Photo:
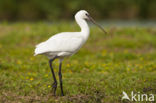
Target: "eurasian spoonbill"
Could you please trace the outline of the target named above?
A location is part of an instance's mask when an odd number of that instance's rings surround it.
[[[42,54],[45,55],[49,58],[49,63],[51,70],[53,76],[54,82],[52,85],[52,87],[54,95],[55,95],[57,86],[57,82],[54,71],[52,66],[52,62],[57,58],[59,59],[59,77],[61,92],[62,97],[64,95],[63,91],[62,80],[61,68],[62,64],[62,60],[66,57],[70,56],[77,52],[86,41],[88,39],[89,33],[90,32],[89,27],[86,21],[87,20],[93,22],[95,24],[106,33],[104,29],[93,20],[87,11],[83,10],[81,10],[77,12],[75,16],[75,19],[78,25],[80,26],[81,30],[80,32],[65,32],[59,33],[53,36],[46,41],[41,43],[37,45],[36,46],[35,53],[34,55]]]

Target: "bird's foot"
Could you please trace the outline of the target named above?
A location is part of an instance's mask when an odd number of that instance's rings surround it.
[[[58,82],[54,82],[52,85],[52,90],[54,97],[56,95],[57,83]]]

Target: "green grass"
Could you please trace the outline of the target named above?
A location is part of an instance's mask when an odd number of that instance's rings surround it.
[[[61,97],[60,94],[60,90],[59,85],[57,91],[57,96],[53,96],[51,92],[51,85],[53,81],[48,63],[48,59],[44,56],[33,56],[34,50],[35,45],[47,39],[54,34],[58,33],[62,31],[74,31],[79,30],[78,26],[72,23],[68,23],[50,24],[40,22],[38,23],[12,23],[14,24],[2,23],[0,25],[0,102],[57,102],[68,103],[73,102],[80,103],[84,103],[88,102],[93,103],[114,103],[127,102],[125,101],[121,101],[122,91],[126,91],[129,95],[131,91],[144,93],[148,94],[151,93],[156,94],[156,28],[124,27],[107,27],[106,29],[109,33],[109,35],[105,35],[97,28],[93,26],[91,28],[91,34],[86,44],[80,50],[77,54],[65,59],[63,63],[63,67],[62,71],[63,75],[63,84],[65,96]],[[58,74],[58,60],[54,61],[54,69],[56,74]]]

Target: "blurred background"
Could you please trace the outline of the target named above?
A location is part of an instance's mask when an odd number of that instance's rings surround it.
[[[120,20],[156,20],[156,11],[155,13],[156,7],[156,0],[0,0],[0,21],[32,21],[51,20],[49,21],[58,20],[69,20],[73,19],[73,16],[78,10],[83,9],[87,10],[94,18],[95,16],[97,20],[107,20],[111,19]]]
[[[133,90],[136,95],[147,94],[151,98],[150,94],[156,94],[156,0],[0,0],[0,103],[52,103],[69,103],[67,102],[76,103],[128,103],[132,101],[121,101],[122,92],[123,90],[129,95]],[[64,97],[59,97],[60,93],[59,86],[57,92],[57,96],[52,96],[51,91],[52,76],[48,65],[47,57],[43,56],[33,56],[34,54],[35,45],[46,40],[56,33],[65,32],[74,32],[80,30],[73,17],[77,11],[82,9],[87,10],[95,20],[103,26],[108,33],[108,35],[106,35],[94,25],[90,25],[90,36],[85,45],[81,48],[79,52],[68,59],[64,60],[63,65],[64,65],[62,70],[63,76],[65,95]],[[55,72],[57,75],[59,65],[57,61],[54,64]]]

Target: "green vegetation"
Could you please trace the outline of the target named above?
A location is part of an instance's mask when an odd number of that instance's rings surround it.
[[[87,10],[92,15],[97,17],[100,19],[109,19],[113,18],[118,19],[152,19],[156,20],[156,12],[155,14],[156,6],[156,0],[88,0],[39,0],[0,0],[0,20],[8,20],[12,21],[17,20],[45,20],[63,19],[67,20],[72,18],[73,14],[78,11],[78,10],[83,9]]]
[[[131,91],[145,93],[147,94],[152,93],[156,93],[156,41],[156,28],[151,28],[129,27],[107,27],[106,29],[109,33],[109,35],[104,35],[98,28],[91,26],[91,34],[89,39],[85,45],[80,50],[77,54],[65,59],[63,63],[63,67],[62,71],[63,75],[63,83],[65,95],[64,97],[60,97],[60,89],[58,86],[57,92],[57,96],[52,96],[51,89],[51,85],[53,81],[47,59],[45,56],[33,56],[34,48],[36,44],[47,39],[51,36],[61,31],[74,31],[79,30],[77,25],[72,23],[67,23],[51,24],[41,23],[16,23],[10,24],[4,23],[0,24],[0,102],[4,103],[5,102],[55,102],[61,103],[67,102],[67,103],[71,102],[82,103],[88,102],[97,103],[103,102],[108,103],[121,103],[122,91],[126,91],[129,95]],[[54,68],[56,75],[58,72],[58,63],[57,59],[54,63]]]

